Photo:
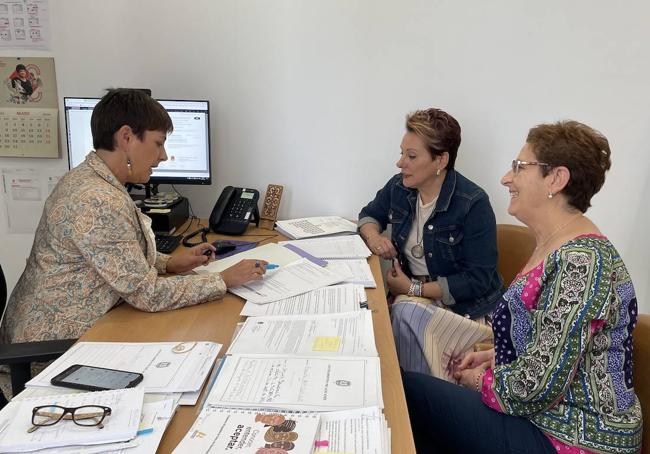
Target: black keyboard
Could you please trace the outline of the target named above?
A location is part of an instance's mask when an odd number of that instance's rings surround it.
[[[163,253],[168,254],[174,251],[179,245],[182,239],[181,235],[174,236],[160,235],[155,236],[156,248],[157,251]]]

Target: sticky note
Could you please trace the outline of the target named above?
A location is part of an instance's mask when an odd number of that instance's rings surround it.
[[[312,351],[338,351],[340,347],[341,341],[341,336],[317,336],[314,341]]]

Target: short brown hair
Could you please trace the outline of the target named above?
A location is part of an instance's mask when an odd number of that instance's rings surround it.
[[[147,94],[140,90],[134,89],[119,88],[109,90],[96,105],[91,116],[91,131],[93,138],[93,145],[95,149],[104,149],[110,151],[114,149],[114,135],[123,125],[128,125],[141,141],[145,131],[164,131],[169,134],[174,130],[171,118],[163,106]]]
[[[611,167],[611,152],[607,138],[600,132],[584,124],[574,121],[562,121],[552,124],[542,124],[530,129],[526,141],[530,145],[537,159],[541,162],[547,163],[550,167],[542,167],[543,176],[547,175],[553,167],[563,166],[569,169],[570,175],[570,180],[561,192],[566,196],[569,204],[584,213],[591,206],[590,202],[592,197],[599,191],[605,180],[605,174]]]
[[[439,109],[434,108],[430,108],[425,110],[419,110],[407,115],[406,126],[407,131],[416,134],[424,143],[433,158],[441,155],[447,151],[449,155],[448,169],[453,169],[461,141],[461,129],[457,120],[447,113]]]

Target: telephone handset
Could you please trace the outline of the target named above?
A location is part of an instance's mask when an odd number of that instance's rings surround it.
[[[210,228],[216,233],[220,233],[230,235],[239,235],[244,233],[249,223],[254,221],[257,226],[259,222],[258,200],[259,202],[260,192],[254,189],[241,188],[230,186],[226,186],[220,196],[213,209],[209,219]]]

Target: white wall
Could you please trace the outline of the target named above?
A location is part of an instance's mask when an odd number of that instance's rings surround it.
[[[607,1],[485,2],[356,0],[273,1],[57,0],[52,2],[53,52],[30,54],[55,56],[60,96],[100,96],[103,88],[121,86],[150,87],[158,97],[211,100],[214,183],[211,187],[178,187],[191,200],[196,213],[206,217],[221,189],[227,184],[256,187],[263,191],[270,182],[285,185],[280,218],[335,214],[352,218],[394,171],[406,112],[435,105],[449,111],[460,121],[464,132],[457,168],[488,190],[499,222],[514,222],[506,213],[507,193],[497,182],[521,146],[528,128],[538,123],[570,118],[593,125],[609,137],[613,153],[613,167],[603,190],[594,200],[591,216],[618,247],[632,273],[643,312],[650,312],[650,266],[646,258],[650,249],[648,212],[650,157],[645,151],[650,135],[649,3],[637,0],[618,5]],[[7,269],[10,287],[17,281],[33,237],[1,233],[0,261]],[[63,158],[55,161],[28,161],[35,168],[67,168],[63,139]],[[25,165],[25,161],[0,158],[0,167]]]

